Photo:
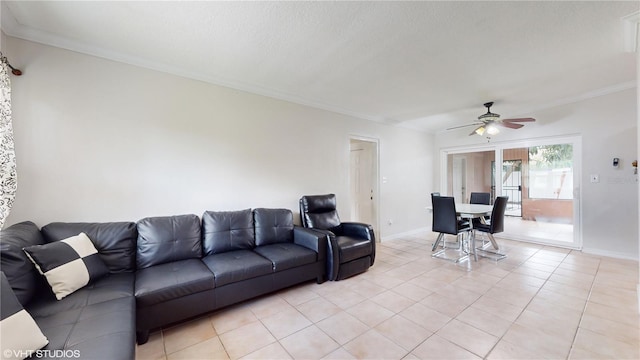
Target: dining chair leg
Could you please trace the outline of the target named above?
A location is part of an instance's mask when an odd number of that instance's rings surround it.
[[[474,259],[477,263],[478,259],[477,252],[476,250],[475,237],[476,239],[475,232],[476,234],[475,230],[472,230],[470,235],[471,239],[471,247],[470,251],[474,252],[473,253]]]
[[[506,254],[499,251],[499,247],[495,239],[491,233],[485,233],[489,239],[495,250],[489,250],[483,246],[479,248],[474,248],[474,256],[479,250],[480,252],[479,256],[490,258],[497,261],[501,260],[507,257]]]
[[[492,234],[488,233],[487,232],[488,237],[490,240],[495,250],[499,250],[499,246],[496,241]]]
[[[437,238],[432,247],[432,251],[435,251],[437,249],[438,245],[442,240],[443,242],[444,234],[445,233],[440,233]]]

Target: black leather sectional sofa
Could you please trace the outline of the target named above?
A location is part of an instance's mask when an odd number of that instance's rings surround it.
[[[149,331],[154,329],[302,282],[315,280],[319,283],[325,282],[327,242],[326,235],[294,225],[292,211],[284,209],[261,209],[227,212],[205,212],[201,219],[194,215],[146,218],[137,222],[91,223],[51,223],[40,229],[30,221],[16,224],[0,232],[1,268],[19,301],[31,315],[50,342],[44,349],[57,350],[77,350],[81,358],[134,359],[136,340],[140,345],[148,340]],[[110,274],[57,301],[49,286],[22,251],[24,247],[49,243],[74,236],[83,231],[92,240]]]

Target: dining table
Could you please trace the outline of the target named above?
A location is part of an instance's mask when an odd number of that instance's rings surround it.
[[[472,220],[478,218],[482,222],[484,222],[485,217],[490,216],[493,210],[493,205],[479,204],[461,203],[455,202],[456,214],[461,218]],[[471,254],[473,254],[475,260],[477,261],[477,252],[475,248],[475,233],[473,230],[473,221],[470,221],[471,228],[470,235],[471,236],[469,249]],[[497,250],[499,249],[498,244],[491,241],[492,246]],[[432,211],[431,207],[428,208]],[[462,260],[462,258],[457,260]],[[485,248],[483,245],[483,249]]]
[[[493,209],[492,205],[477,204],[461,203],[455,203],[457,215],[463,218],[473,219],[474,218],[479,218],[481,219],[486,216],[490,216]]]

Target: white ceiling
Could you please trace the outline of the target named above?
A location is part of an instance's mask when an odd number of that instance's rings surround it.
[[[493,111],[506,117],[535,115],[536,110],[587,97],[636,86],[636,53],[625,50],[626,22],[620,18],[638,11],[639,2],[476,2],[193,2],[171,1],[150,2],[104,1],[2,1],[2,30],[8,35],[252,92],[381,122],[432,132],[473,121],[484,112],[483,102],[496,101]]]

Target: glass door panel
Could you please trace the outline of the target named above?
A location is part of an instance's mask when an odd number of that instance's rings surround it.
[[[509,196],[505,220],[505,230],[500,236],[504,238],[577,248],[581,247],[579,205],[579,169],[580,137],[567,137],[564,138],[531,140],[493,145],[492,147],[451,151],[443,150],[443,158],[446,162],[445,176],[442,188],[443,195],[454,196],[457,202],[468,203],[471,192],[490,192],[492,200],[497,196]]]
[[[509,196],[509,203],[506,214],[505,223],[505,235],[541,242],[569,246],[574,243],[574,239],[573,158],[573,144],[565,143],[503,149],[503,173],[502,196]]]
[[[492,194],[491,198],[494,199],[493,173],[491,165],[495,160],[495,150],[489,151],[482,151],[463,153],[449,154],[447,157],[448,167],[447,165],[448,176],[447,195],[454,196],[457,202],[468,204],[471,192],[487,192]]]

